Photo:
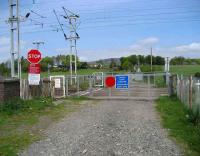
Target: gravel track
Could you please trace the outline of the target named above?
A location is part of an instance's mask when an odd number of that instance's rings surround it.
[[[181,155],[179,148],[167,137],[166,132],[160,125],[159,118],[154,108],[154,102],[150,101],[117,100],[103,100],[95,104],[89,104],[79,111],[74,113],[49,127],[45,133],[46,139],[40,141],[33,144],[20,155],[25,156],[98,156],[170,156]]]

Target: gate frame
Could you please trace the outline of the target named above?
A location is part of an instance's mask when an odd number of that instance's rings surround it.
[[[55,95],[55,85],[52,87],[51,87],[53,90],[53,97],[58,98],[65,98],[66,96],[66,95],[65,80],[66,82],[65,77],[64,75],[56,75],[54,76],[50,76],[50,80],[52,83],[52,78],[62,78],[63,80],[63,87],[62,85],[63,89],[63,96],[58,96],[60,97],[56,96]]]

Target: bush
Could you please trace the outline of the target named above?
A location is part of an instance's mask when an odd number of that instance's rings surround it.
[[[0,104],[0,113],[6,113],[10,115],[11,114],[15,114],[19,112],[20,111],[22,111],[28,108],[28,104],[27,106],[24,101],[19,98],[14,98],[14,99],[6,101],[6,102]]]
[[[48,98],[41,98],[30,100],[23,100],[19,98],[14,98],[16,99],[9,100],[5,102],[0,104],[0,114],[6,114],[11,115],[16,114],[22,112],[26,112],[24,111],[28,112],[32,110],[40,111],[41,110],[46,109],[44,108],[52,106],[52,100]]]
[[[200,72],[196,72],[194,76],[198,78],[200,78]]]
[[[200,106],[199,105],[195,105],[195,107],[194,105],[192,109],[188,109],[187,118],[189,122],[190,122],[196,126],[198,126],[200,123]]]
[[[81,83],[79,87],[80,87],[80,90],[84,90],[83,91],[88,89],[89,87],[89,82],[83,82],[85,83]]]

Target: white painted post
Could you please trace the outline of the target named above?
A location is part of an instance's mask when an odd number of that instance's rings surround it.
[[[90,75],[89,77],[89,88],[90,96],[93,96],[93,94],[92,91],[93,93],[92,86],[92,79]]]
[[[112,95],[112,89],[113,88],[109,87],[109,97],[113,96]]]
[[[69,85],[68,80],[68,76],[66,76],[66,97],[70,96],[69,95],[69,88],[68,83]]]
[[[79,83],[79,76],[77,75],[76,79],[77,77],[77,86],[78,98],[80,96]]]
[[[150,97],[150,75],[148,73],[148,97]]]

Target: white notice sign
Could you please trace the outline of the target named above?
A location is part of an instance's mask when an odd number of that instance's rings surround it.
[[[55,83],[55,88],[61,88],[61,86],[60,79],[54,79]]]
[[[40,83],[40,74],[28,74],[28,79],[29,85],[39,85]]]

